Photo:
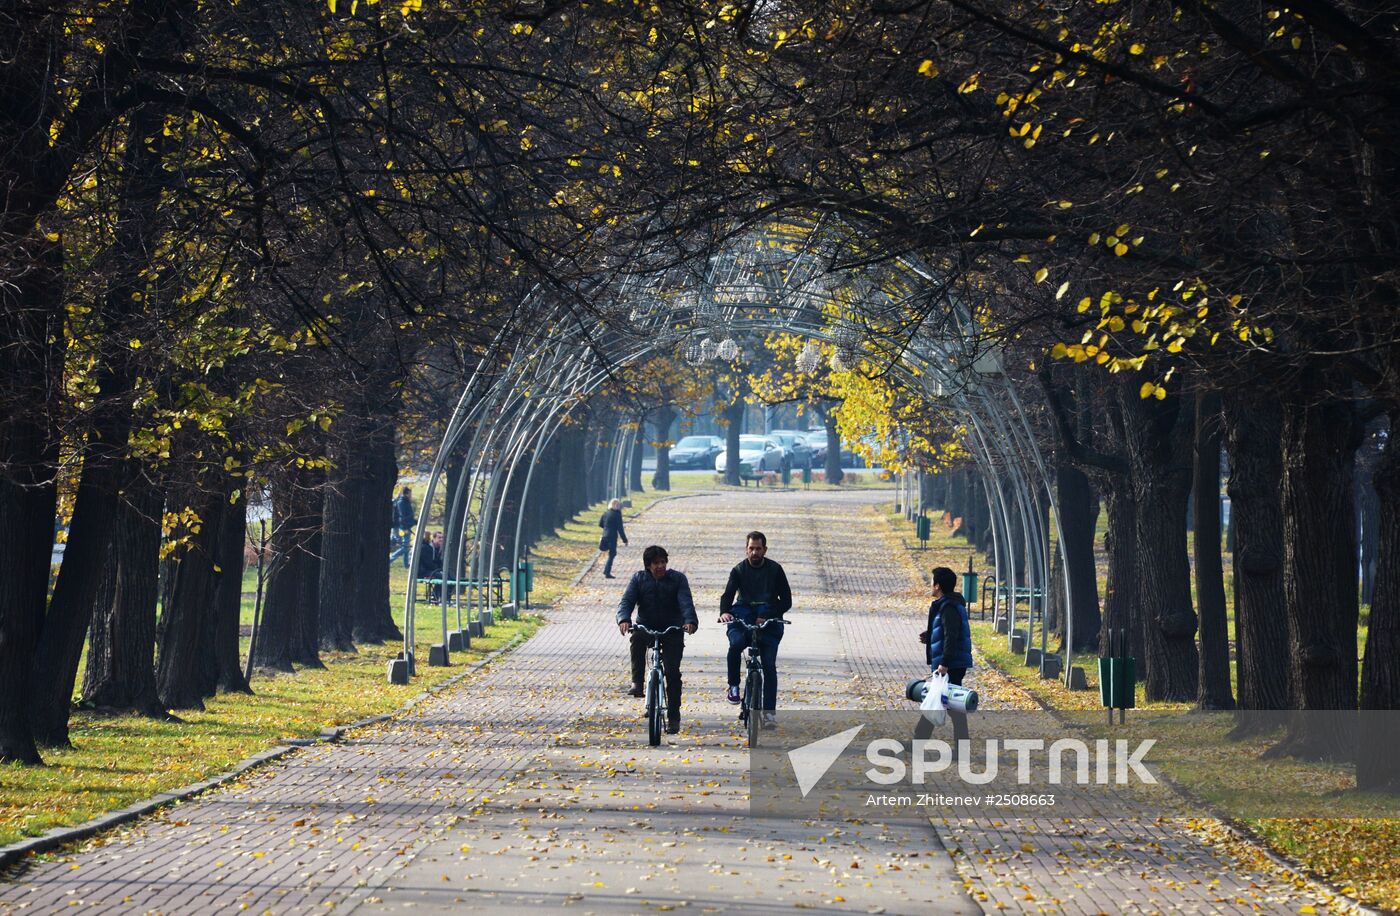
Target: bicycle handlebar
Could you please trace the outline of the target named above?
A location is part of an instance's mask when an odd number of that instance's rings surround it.
[[[791,622],[779,617],[766,618],[763,624],[751,624],[737,617],[733,617],[728,621],[719,620],[716,622],[731,623],[736,623],[741,625],[750,630],[759,630],[773,623],[778,623],[786,625]]]
[[[680,625],[673,625],[661,631],[654,630],[639,623],[632,623],[630,628],[641,632],[647,635],[658,636],[664,636],[673,631],[685,629]]]

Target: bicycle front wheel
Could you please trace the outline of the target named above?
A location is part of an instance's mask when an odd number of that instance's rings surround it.
[[[750,671],[747,679],[744,700],[744,707],[747,712],[747,743],[750,748],[758,748],[760,741],[762,708],[763,676],[761,669],[755,669]]]
[[[648,742],[650,746],[657,746],[661,743],[664,709],[662,694],[661,673],[654,669],[650,675],[646,692],[647,702],[647,712]]]

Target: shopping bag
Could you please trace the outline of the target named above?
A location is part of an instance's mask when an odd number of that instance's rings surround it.
[[[946,710],[944,704],[944,696],[948,684],[947,675],[934,672],[925,684],[926,692],[920,708],[922,715],[934,726],[942,726],[946,718]]]

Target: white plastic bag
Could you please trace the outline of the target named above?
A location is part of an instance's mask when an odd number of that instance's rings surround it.
[[[946,674],[939,674],[935,671],[926,682],[926,692],[920,707],[924,717],[935,727],[942,726],[945,722],[947,713],[944,703],[944,695],[947,689],[948,683]]]

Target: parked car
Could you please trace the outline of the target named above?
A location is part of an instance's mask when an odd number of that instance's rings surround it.
[[[819,468],[825,465],[829,442],[826,430],[821,428],[806,431],[805,436],[808,445],[812,450],[812,457],[813,467]],[[840,463],[842,467],[857,467],[858,458],[844,444],[840,451]]]
[[[696,468],[707,469],[714,467],[714,459],[724,450],[724,442],[720,437],[705,435],[690,435],[682,438],[669,452],[670,467],[674,469]]]
[[[785,455],[783,447],[774,438],[758,435],[741,435],[739,441],[740,477],[757,478],[767,471],[781,471]],[[727,469],[727,451],[721,451],[715,460],[715,470],[723,474]]]
[[[793,430],[773,430],[768,435],[772,438],[777,439],[787,452],[789,470],[795,469],[799,470],[812,467],[814,463],[813,451],[807,439],[805,431]]]

